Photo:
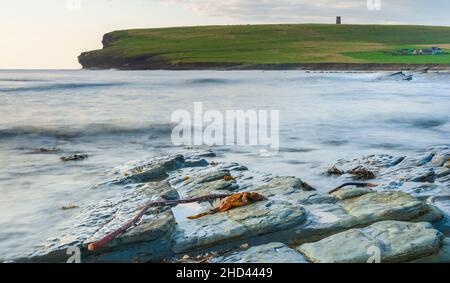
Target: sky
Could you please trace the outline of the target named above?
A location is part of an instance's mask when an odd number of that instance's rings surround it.
[[[76,60],[80,52],[102,48],[101,41],[103,34],[115,30],[138,28],[148,28],[180,26],[276,23],[334,23],[337,15],[342,16],[344,23],[355,24],[413,24],[450,26],[450,18],[447,13],[450,9],[450,0],[337,0],[333,1],[329,0],[0,0],[0,69],[77,69],[81,67]]]

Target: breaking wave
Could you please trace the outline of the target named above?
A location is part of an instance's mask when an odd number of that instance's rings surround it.
[[[67,83],[63,84],[56,84],[42,85],[26,87],[6,88],[0,88],[0,92],[24,92],[37,91],[37,92],[41,91],[64,90],[71,90],[85,88],[111,87],[116,86],[122,85],[125,83]]]
[[[36,79],[22,79],[6,78],[0,78],[0,82],[42,82],[46,80]]]
[[[186,82],[189,84],[197,85],[208,84],[226,84],[231,83],[234,81],[225,79],[209,78],[202,78],[200,79],[193,79]]]
[[[4,139],[22,137],[52,137],[58,139],[71,139],[83,137],[92,137],[126,135],[149,135],[149,139],[155,139],[167,137],[171,134],[173,128],[173,124],[155,124],[142,127],[130,127],[107,124],[93,124],[80,127],[44,127],[28,126],[16,127],[4,129],[0,129],[0,139]]]
[[[416,128],[425,129],[429,129],[439,127],[445,125],[448,121],[448,119],[443,117],[442,118],[438,117],[403,117],[401,118],[396,118],[388,120],[389,123],[400,124]]]

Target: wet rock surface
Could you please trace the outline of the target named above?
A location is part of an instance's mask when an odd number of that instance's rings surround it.
[[[250,248],[250,249],[244,251],[240,251],[218,258],[213,261],[215,263],[308,263],[302,254],[291,248],[282,243],[275,242],[267,244]]]
[[[377,187],[369,188],[350,186],[329,194],[324,192],[326,188],[313,188],[299,178],[278,176],[254,171],[235,163],[220,163],[209,160],[215,156],[212,151],[190,150],[178,154],[130,163],[115,169],[106,176],[107,181],[91,188],[106,190],[117,187],[120,192],[100,202],[82,205],[74,211],[73,218],[67,221],[67,226],[55,232],[55,236],[48,240],[29,255],[15,261],[36,262],[65,262],[68,257],[66,252],[69,247],[81,247],[84,262],[156,262],[177,256],[190,255],[194,256],[203,253],[232,251],[216,260],[224,262],[305,262],[303,255],[311,262],[350,262],[367,260],[367,254],[361,250],[368,245],[384,243],[381,247],[385,261],[444,260],[446,253],[442,233],[447,236],[449,231],[450,183],[446,167],[449,151],[448,147],[438,147],[413,156],[399,157],[385,155],[365,157],[348,161],[340,160],[335,167],[339,172],[348,172],[355,168],[364,168],[374,174]],[[230,194],[242,192],[254,192],[266,196],[266,200],[194,220],[189,220],[185,217],[208,211],[216,206],[218,202],[206,202],[150,209],[138,223],[107,245],[93,252],[87,250],[88,245],[101,239],[130,220],[149,202],[165,200],[169,201],[192,198],[212,194]],[[355,239],[358,248],[348,253],[344,251],[348,246],[343,239]],[[354,180],[354,175],[345,173],[335,178],[343,181]],[[244,243],[250,244],[248,251],[238,248]],[[422,222],[433,223],[438,230]]]
[[[446,238],[442,241],[442,245],[438,252],[428,256],[413,260],[412,263],[450,263],[450,238]]]
[[[340,233],[334,235],[315,243],[309,243],[301,245],[297,249],[311,261],[318,263],[365,263],[370,261],[372,256],[378,256],[377,262],[404,262],[425,256],[438,253],[441,248],[443,237],[441,233],[428,223],[415,223],[391,221],[385,221],[376,223],[368,227],[361,229],[353,229]]]
[[[450,189],[450,172],[446,166],[449,161],[450,155],[450,146],[441,146],[428,149],[411,156],[372,155],[350,160],[341,160],[334,165],[340,170],[344,170],[358,166],[362,166],[375,173],[377,177],[375,181],[379,184],[378,189],[405,191],[406,188],[412,195],[421,197],[434,195],[430,191],[448,192]],[[424,192],[423,187],[427,187],[428,194]]]

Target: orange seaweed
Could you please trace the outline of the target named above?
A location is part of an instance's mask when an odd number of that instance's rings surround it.
[[[262,201],[266,199],[265,197],[257,193],[249,192],[244,192],[242,193],[234,194],[221,200],[218,206],[210,211],[198,214],[193,216],[187,217],[188,219],[193,220],[198,219],[205,216],[215,214],[221,212],[225,212],[235,208],[244,206],[249,205],[256,202]]]

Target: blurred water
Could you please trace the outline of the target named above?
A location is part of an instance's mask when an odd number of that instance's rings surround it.
[[[229,71],[135,71],[131,72],[105,71],[7,71],[0,72],[0,258],[17,254],[44,241],[50,232],[67,221],[74,212],[61,210],[63,205],[89,203],[120,192],[91,189],[92,184],[103,181],[106,172],[114,167],[130,161],[177,151],[170,143],[171,115],[175,109],[193,110],[193,102],[203,102],[204,110],[267,109],[280,111],[280,154],[273,156],[261,156],[258,149],[250,147],[225,147],[215,148],[221,154],[216,160],[236,161],[252,169],[284,175],[295,175],[321,189],[334,187],[333,181],[322,176],[322,172],[340,158],[351,158],[367,154],[386,153],[403,155],[425,147],[448,143],[450,136],[450,73],[415,74],[411,82],[394,80],[385,73],[310,73],[299,71]],[[82,162],[64,163],[58,157],[76,152],[88,153],[91,157]],[[36,153],[35,149],[42,147],[60,147],[64,152],[53,154]]]

